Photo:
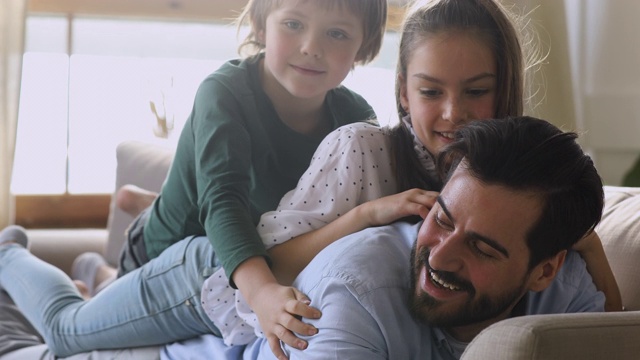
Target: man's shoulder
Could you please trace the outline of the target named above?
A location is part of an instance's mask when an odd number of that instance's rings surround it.
[[[413,242],[416,237],[419,225],[400,222],[391,225],[369,228],[345,237],[335,242],[319,253],[297,278],[293,286],[299,286],[302,291],[313,286],[323,279],[331,278],[348,286],[356,292],[361,294],[380,287],[407,287],[409,276],[409,256]]]
[[[423,356],[427,358],[438,358],[438,347],[434,345],[431,328],[414,320],[407,303],[410,286],[410,256],[413,243],[420,225],[399,222],[392,225],[370,228],[346,237],[332,244],[319,253],[298,277],[294,285],[310,297],[312,306],[316,306],[324,313],[320,319],[308,321],[319,329],[319,333],[308,338],[309,348],[303,352],[292,350],[292,359],[324,359],[329,358],[372,359],[408,359]]]

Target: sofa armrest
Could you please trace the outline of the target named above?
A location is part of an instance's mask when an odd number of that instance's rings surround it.
[[[68,274],[71,274],[71,269],[74,259],[79,255],[86,252],[92,252],[103,253],[106,246],[108,235],[106,229],[31,229],[27,230],[30,241],[30,251],[37,257],[59,268]]]
[[[601,223],[595,228],[602,241],[606,255],[619,286],[622,297],[622,301],[627,310],[640,310],[640,273],[637,268],[640,263],[640,188],[605,186],[605,206]]]
[[[576,360],[616,358],[616,360],[637,359],[640,351],[640,310],[631,312],[540,315],[524,316],[505,320],[495,324],[482,331],[469,345],[460,360],[491,359],[497,360],[544,359]]]

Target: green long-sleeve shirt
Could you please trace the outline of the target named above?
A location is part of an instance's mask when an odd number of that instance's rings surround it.
[[[230,277],[240,263],[253,256],[268,256],[255,228],[261,214],[276,208],[281,197],[295,186],[321,140],[295,132],[283,124],[261,86],[259,76],[259,55],[248,59],[229,61],[203,81],[197,92],[192,111],[181,133],[174,159],[160,194],[154,203],[144,230],[145,247],[151,260],[172,244],[190,235],[207,235],[224,269]],[[345,124],[374,118],[373,109],[362,97],[342,86],[327,93],[325,104],[331,117],[333,129]]]

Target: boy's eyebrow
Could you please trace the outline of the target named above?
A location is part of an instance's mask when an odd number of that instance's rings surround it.
[[[337,19],[333,19],[333,23],[330,25],[334,26],[338,26],[352,28],[360,26],[358,24],[354,24],[352,21],[346,20]],[[305,19],[308,19],[313,17],[313,15],[308,14],[304,13],[297,9],[290,9],[286,11],[283,13],[290,15],[288,16],[293,16]]]
[[[471,238],[485,243],[493,248],[502,254],[507,258],[509,258],[509,253],[506,248],[505,248],[499,243],[493,239],[475,232],[471,231],[472,232],[465,232],[465,234]],[[455,223],[455,220],[447,208],[441,196],[442,195],[438,195],[436,200],[444,212],[451,221],[451,222]]]
[[[492,73],[488,73],[484,72],[486,73],[481,73],[470,78],[463,80],[462,83],[466,84],[475,82],[476,81],[486,78],[494,78],[498,77],[494,74]],[[417,73],[419,74],[415,74],[412,76],[419,78],[432,82],[433,82],[441,85],[445,83],[441,80],[437,78],[431,76],[424,73]]]

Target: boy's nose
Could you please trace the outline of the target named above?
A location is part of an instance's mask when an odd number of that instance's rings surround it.
[[[314,35],[308,35],[304,40],[301,48],[301,52],[305,55],[312,56],[318,58],[322,57],[322,47],[320,39]]]

